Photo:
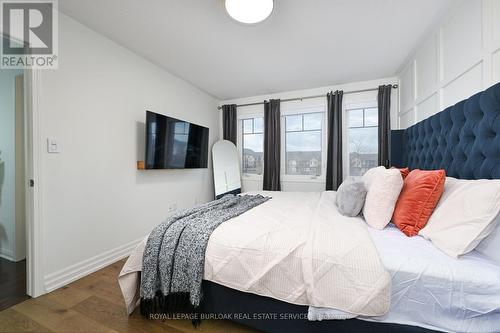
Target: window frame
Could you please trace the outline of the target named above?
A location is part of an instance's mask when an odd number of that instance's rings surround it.
[[[342,149],[343,167],[343,180],[350,176],[349,157],[349,137],[348,132],[350,128],[348,122],[348,111],[353,110],[376,108],[378,108],[378,104],[377,100],[369,100],[362,102],[348,103],[344,103],[342,113],[343,117],[342,122],[342,139],[343,145]],[[379,125],[375,126],[366,126],[367,127],[373,127],[378,128]],[[352,127],[355,128],[366,128],[364,127]],[[363,112],[363,118],[364,118],[364,110]],[[365,120],[363,119],[363,124]],[[378,119],[377,122],[378,125]]]
[[[326,130],[327,117],[326,106],[325,104],[318,104],[316,105],[312,105],[302,106],[298,105],[291,107],[282,107],[281,114],[281,132],[280,136],[281,140],[281,150],[280,154],[281,158],[280,168],[281,174],[281,182],[296,182],[319,183],[324,183],[326,179],[327,135]],[[303,175],[292,175],[286,174],[286,122],[285,118],[286,116],[310,114],[311,113],[321,113],[323,114],[321,130],[321,176]]]

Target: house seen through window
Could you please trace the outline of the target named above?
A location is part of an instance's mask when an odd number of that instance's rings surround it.
[[[310,113],[289,115],[285,116],[285,173],[288,175],[302,175],[321,176],[322,170],[322,125],[324,113]]]
[[[242,165],[243,173],[252,174],[262,174],[263,168],[263,133],[264,129],[262,116],[255,118],[250,118],[241,120],[242,130]]]

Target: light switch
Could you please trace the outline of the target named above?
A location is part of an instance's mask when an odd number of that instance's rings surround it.
[[[60,153],[60,145],[58,140],[54,138],[48,138],[47,141],[47,152],[50,153]]]

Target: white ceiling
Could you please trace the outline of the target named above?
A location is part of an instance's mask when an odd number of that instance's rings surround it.
[[[275,0],[275,10],[269,19],[257,25],[247,26],[236,23],[225,14],[222,0],[59,0],[59,6],[62,11],[98,32],[166,69],[220,99],[227,99],[386,77],[394,75],[412,50],[425,34],[451,5],[451,0]]]

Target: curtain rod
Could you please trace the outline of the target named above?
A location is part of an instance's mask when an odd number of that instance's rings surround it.
[[[321,95],[315,95],[302,97],[283,99],[281,99],[281,102],[297,101],[299,100],[301,101],[306,99],[310,99],[324,97],[327,95],[323,94]],[[360,92],[376,91],[379,89],[377,88],[373,88],[369,89],[366,89],[349,91],[343,92],[343,94],[362,93]],[[239,104],[236,106],[238,107],[252,106],[264,104],[264,102],[253,102],[255,103]],[[397,89],[399,85],[395,84],[391,86],[393,89]],[[220,110],[223,108],[219,105],[216,109]]]

